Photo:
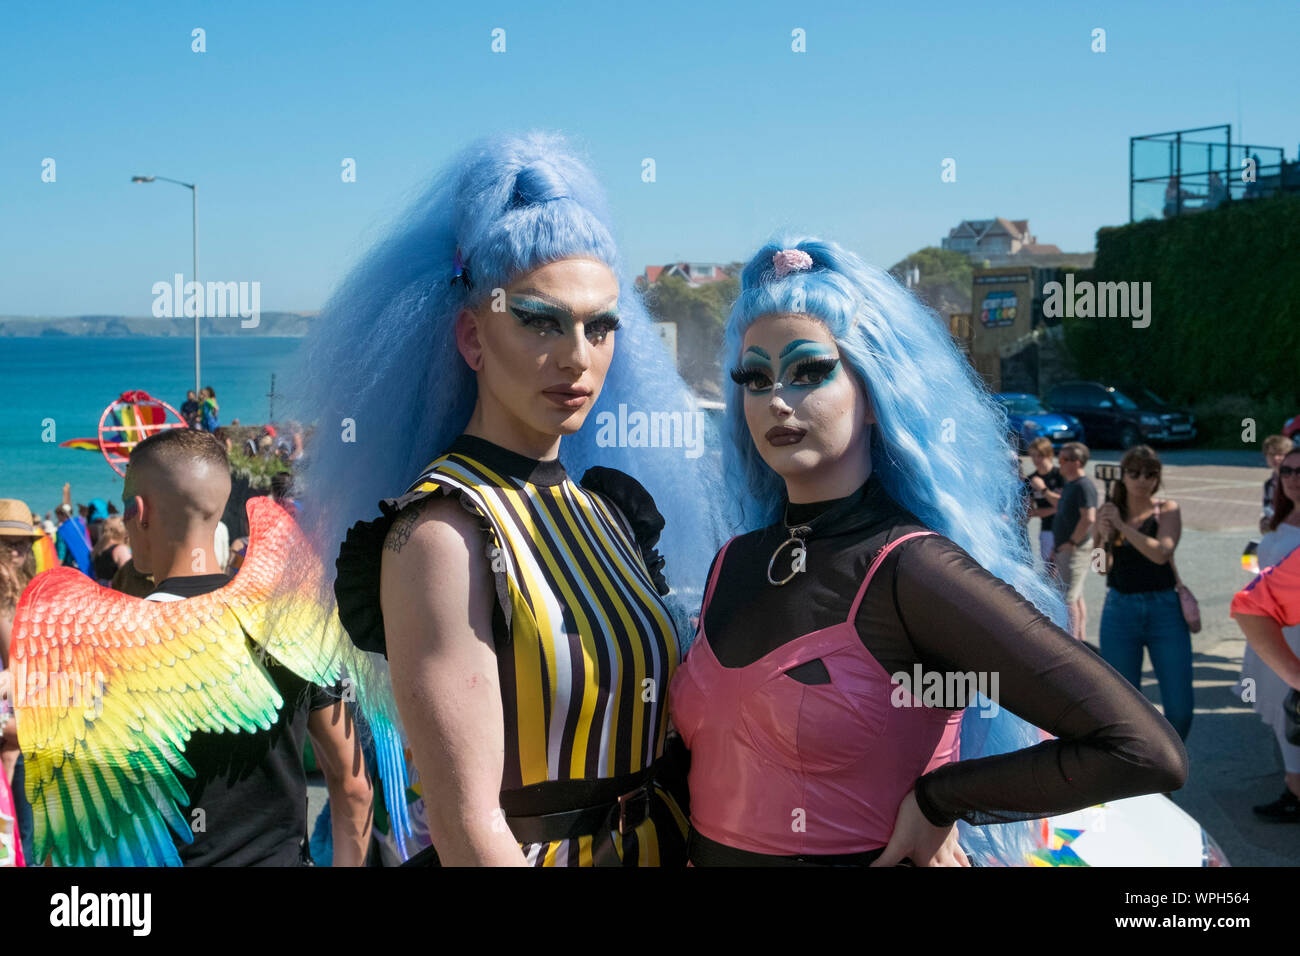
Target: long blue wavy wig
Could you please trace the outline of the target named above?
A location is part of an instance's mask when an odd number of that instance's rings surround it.
[[[316,424],[302,475],[306,523],[330,569],[345,531],[356,521],[377,517],[377,500],[398,495],[465,429],[477,397],[476,377],[457,350],[453,328],[461,308],[475,307],[520,274],[561,258],[586,257],[605,263],[620,280],[620,324],[605,386],[582,429],[561,441],[560,457],[574,482],[593,464],[619,469],[641,481],[667,521],[660,543],[667,579],[691,610],[698,604],[698,589],[722,535],[722,501],[717,453],[688,459],[681,447],[598,447],[597,417],[605,410],[697,414],[695,398],[680,378],[620,260],[602,191],[588,168],[557,134],[534,133],[486,138],[467,148],[426,188],[332,294],[301,352],[303,360],[295,390],[302,419]],[[468,265],[474,288],[453,282],[457,249]],[[684,647],[692,635],[680,628]]]
[[[866,390],[877,418],[870,440],[873,470],[895,501],[912,512],[926,526],[955,542],[991,573],[1009,583],[1059,626],[1067,622],[1064,600],[1034,570],[1028,543],[1022,532],[1024,505],[1007,438],[1005,414],[954,344],[942,320],[885,272],[834,243],[795,235],[778,235],[755,254],[743,271],[741,291],[726,324],[722,360],[724,370],[738,365],[745,331],[759,316],[802,312],[825,323],[845,363]],[[743,489],[731,519],[744,532],[777,522],[785,500],[784,482],[760,457],[745,422],[742,387],[729,382],[722,464],[728,488]],[[978,704],[969,707],[962,724],[961,757],[967,759],[1007,752],[1039,743],[1038,730],[1001,708],[996,718],[979,717]],[[1035,846],[1031,821],[980,827],[961,826],[962,846],[981,862],[1020,865]],[[771,257],[782,249],[800,249],[813,259],[812,269],[776,278]]]

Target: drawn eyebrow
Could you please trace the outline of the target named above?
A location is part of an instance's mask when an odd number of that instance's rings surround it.
[[[573,314],[572,309],[564,302],[538,290],[531,288],[525,288],[516,291],[513,295],[520,296],[530,296],[535,298],[559,311],[569,315]],[[593,311],[592,315],[607,315],[615,312],[618,304],[618,297],[616,296],[600,309]]]
[[[788,353],[801,346],[807,344],[816,344],[811,340],[799,339],[791,342],[780,352],[778,358],[784,358]]]
[[[770,355],[766,351],[759,347],[756,346],[752,346],[747,349],[745,354],[754,353],[763,359],[770,362]]]

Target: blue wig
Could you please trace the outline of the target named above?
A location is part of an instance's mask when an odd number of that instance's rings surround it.
[[[521,274],[561,258],[586,257],[605,263],[619,279],[620,326],[605,385],[582,430],[561,440],[560,459],[575,482],[594,464],[627,472],[647,488],[667,522],[660,543],[667,579],[689,607],[698,606],[698,589],[722,535],[720,482],[716,454],[688,457],[682,447],[601,447],[597,423],[603,411],[675,414],[701,421],[694,397],[677,373],[620,261],[602,191],[589,170],[556,134],[488,137],[466,149],[418,197],[332,294],[303,348],[303,362],[295,389],[302,419],[316,423],[303,474],[308,526],[329,567],[349,526],[377,516],[377,500],[399,495],[465,429],[477,398],[477,379],[456,348],[454,326],[461,309],[474,308]],[[458,256],[466,263],[473,285],[452,281]]]
[[[845,363],[865,389],[877,419],[870,438],[873,471],[896,502],[911,511],[926,526],[955,542],[991,573],[1009,583],[1059,626],[1066,623],[1066,609],[1060,595],[1035,572],[1027,540],[1021,532],[1024,505],[1018,476],[1011,467],[1004,413],[954,344],[943,322],[888,274],[830,241],[779,235],[752,258],[742,274],[741,293],[729,316],[724,337],[723,369],[738,365],[745,330],[759,317],[782,313],[804,313],[825,323]],[[784,481],[760,458],[745,420],[741,385],[729,384],[722,463],[728,488],[745,489],[732,518],[742,531],[765,527],[780,519],[785,493]],[[1000,707],[996,718],[979,717],[976,703],[965,714],[960,741],[963,760],[1034,746],[1040,740],[1037,730]],[[1033,847],[1032,822],[961,828],[962,846],[978,860],[1020,865]],[[775,277],[772,256],[782,249],[800,249],[813,259],[812,269]]]

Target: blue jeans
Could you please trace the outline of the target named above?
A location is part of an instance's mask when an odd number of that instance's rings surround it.
[[[1176,589],[1128,594],[1108,589],[1100,624],[1100,646],[1102,658],[1135,687],[1140,689],[1144,646],[1149,653],[1160,690],[1165,717],[1184,741],[1192,723],[1194,708],[1191,636],[1183,615]]]

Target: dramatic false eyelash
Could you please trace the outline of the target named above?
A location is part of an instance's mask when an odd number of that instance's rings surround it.
[[[518,319],[526,325],[533,325],[544,320],[558,324],[558,322],[555,317],[544,313],[535,312],[511,305],[510,310]]]
[[[738,367],[732,369],[729,374],[733,382],[742,387],[769,377],[766,372],[761,369],[754,367]]]
[[[592,320],[587,325],[588,329],[596,328],[607,333],[615,332],[622,327],[621,319],[615,315],[613,316],[602,316]]]
[[[509,310],[521,321],[528,325],[532,325],[542,322],[552,322],[558,324],[558,320],[555,316],[545,313],[532,311],[516,306],[511,306]],[[618,330],[622,324],[618,315],[598,317],[587,324],[587,329],[597,329],[607,334]]]
[[[824,357],[822,358],[812,358],[801,361],[794,367],[794,377],[811,376],[819,376],[823,378],[831,373],[839,363],[839,358]]]

